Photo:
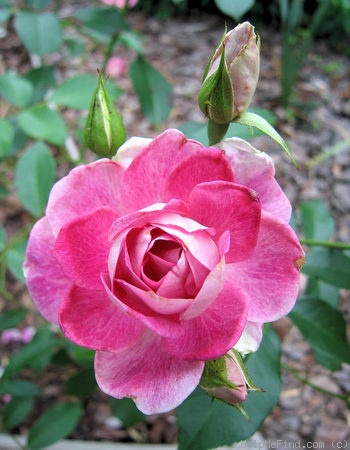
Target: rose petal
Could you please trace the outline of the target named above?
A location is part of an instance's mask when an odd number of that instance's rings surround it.
[[[68,175],[57,182],[52,189],[49,198],[46,214],[55,236],[63,226],[73,220],[102,207],[107,207],[113,210],[117,216],[122,212],[120,208],[121,203],[120,196],[121,182],[124,170],[120,165],[112,161],[105,159],[104,159],[85,165],[74,168]]]
[[[225,265],[224,258],[222,258],[218,265],[211,271],[205,280],[202,286],[194,300],[191,304],[182,315],[183,320],[188,320],[194,318],[202,313],[214,302],[222,288],[224,284],[225,278]]]
[[[102,391],[116,398],[131,397],[142,412],[146,414],[155,414],[169,411],[175,408],[188,397],[199,383],[204,366],[203,361],[190,361],[180,360],[166,353],[160,339],[151,334],[146,334],[138,342],[118,354],[97,351],[95,359],[95,369],[97,382]]]
[[[170,175],[168,179],[166,190],[166,199],[179,198],[186,201],[193,187],[202,182],[208,182],[216,180],[234,181],[234,177],[228,160],[223,151],[215,148],[204,148],[192,154],[186,159],[177,165]]]
[[[240,354],[244,356],[249,353],[255,352],[258,348],[262,339],[263,325],[262,323],[247,321],[241,336],[237,342],[234,347]]]
[[[233,183],[222,181],[216,181],[208,183],[203,183],[195,187],[191,193],[189,199],[190,215],[194,220],[207,226],[215,229],[218,236],[222,234],[225,230],[230,230],[230,250],[226,253],[225,258],[227,263],[246,259],[253,253],[256,245],[260,223],[261,207],[254,192],[243,186]]]
[[[295,303],[299,288],[299,261],[305,257],[297,237],[291,227],[283,221],[263,211],[258,241],[255,252],[249,259],[236,263],[226,265],[228,277],[232,280],[237,280],[249,295],[250,301],[248,315],[248,320],[255,322],[268,322],[276,320],[289,313]]]
[[[46,216],[35,224],[31,232],[26,252],[26,256],[24,264],[24,271],[26,278],[28,290],[36,306],[42,315],[49,321],[58,325],[58,311],[60,304],[67,293],[70,289],[72,284],[63,272],[60,265],[53,255],[54,241],[54,237]]]
[[[291,205],[275,178],[275,170],[272,158],[265,153],[256,149],[247,142],[238,138],[230,138],[216,145],[225,151],[226,155],[230,162],[237,183],[244,185],[257,191],[262,208],[289,223],[291,213]]]
[[[141,152],[137,156],[132,162],[126,171],[124,176],[122,190],[124,205],[128,211],[135,211],[143,208],[155,203],[164,202],[165,196],[165,189],[168,177],[174,168],[178,164],[185,158],[202,147],[198,142],[186,139],[184,135],[177,130],[170,129],[161,134],[155,139]]]
[[[105,291],[96,291],[84,289],[73,286],[61,306],[59,315],[61,328],[67,338],[79,345],[96,350],[114,351],[118,351],[122,350],[138,340],[143,333],[145,328],[142,324],[126,314],[112,301],[108,297]]]
[[[178,314],[161,315],[150,309],[140,296],[134,293],[145,295],[150,291],[143,291],[128,283],[124,280],[115,280],[114,285],[112,290],[110,281],[106,275],[102,275],[102,280],[107,293],[110,299],[114,301],[123,311],[139,321],[159,335],[166,336],[175,336],[182,335],[183,331]],[[182,300],[189,302],[188,298]],[[168,307],[171,308],[171,303]]]
[[[152,139],[148,138],[136,137],[132,137],[126,141],[118,150],[117,154],[113,158],[113,160],[120,164],[125,170],[127,169],[133,160],[143,149],[149,145]]]
[[[64,272],[74,283],[81,287],[96,290],[102,289],[100,278],[100,273],[108,271],[108,256],[111,244],[107,238],[109,229],[111,225],[116,218],[116,212],[103,208],[95,211],[88,215],[77,218],[63,227],[58,236],[55,244],[54,255],[61,265]]]
[[[180,358],[206,360],[218,358],[230,350],[240,337],[246,322],[248,303],[247,298],[243,291],[239,288],[239,283],[234,284],[228,280],[213,303],[200,315],[194,319],[182,321],[182,325],[185,331],[184,335],[175,339],[169,338],[164,340],[167,351],[175,356]]]

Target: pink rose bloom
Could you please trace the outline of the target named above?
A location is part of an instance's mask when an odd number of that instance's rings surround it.
[[[60,326],[65,336],[77,344],[96,350],[95,369],[97,382],[103,391],[117,398],[132,397],[140,410],[147,414],[169,411],[179,405],[198,385],[206,360],[218,358],[228,352],[243,334],[253,347],[259,346],[262,324],[280,318],[292,309],[298,293],[299,269],[304,253],[292,228],[288,225],[291,209],[290,204],[274,178],[274,166],[270,157],[258,151],[242,140],[232,139],[223,143],[221,148],[206,148],[175,130],[167,130],[155,139],[132,138],[121,147],[114,161],[105,159],[75,168],[65,177],[56,183],[51,192],[45,216],[36,223],[30,237],[26,255],[25,270],[29,290],[39,310],[46,319]]]
[[[126,60],[120,57],[116,56],[112,56],[112,57],[108,59],[106,66],[106,75],[115,78],[117,78],[126,74],[128,67]]]
[[[134,7],[138,2],[138,0],[100,0],[105,4],[111,6],[115,6],[118,8],[122,9],[126,7],[126,6],[130,8]]]

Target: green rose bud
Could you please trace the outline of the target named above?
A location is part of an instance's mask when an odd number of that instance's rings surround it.
[[[200,386],[213,397],[238,408],[244,413],[242,402],[246,400],[249,391],[261,391],[261,389],[255,386],[248,373],[240,354],[233,348],[230,352],[218,359],[206,361],[205,366],[200,383]]]
[[[244,22],[236,27],[225,35],[211,58],[205,70],[202,87],[199,93],[198,100],[201,111],[212,121],[219,124],[226,124],[232,121],[249,107],[258,81],[260,59],[259,54],[259,48],[254,28],[249,22]]]
[[[121,118],[115,108],[106,90],[102,75],[98,72],[99,76],[98,85],[93,95],[89,111],[85,125],[84,134],[84,138],[85,144],[88,148],[99,156],[104,157],[111,157],[115,155],[118,149],[126,141],[126,132]]]

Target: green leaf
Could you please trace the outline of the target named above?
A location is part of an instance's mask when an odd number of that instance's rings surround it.
[[[123,424],[124,426],[129,427],[141,422],[145,422],[146,416],[137,409],[133,400],[129,398],[118,399],[110,398],[109,400],[109,404],[112,410],[113,415],[117,417]]]
[[[339,303],[339,292],[338,288],[315,278],[311,276],[308,281],[306,290],[305,291],[305,295],[309,297],[319,298],[319,299],[323,300],[327,303],[334,308],[337,308]]]
[[[7,240],[7,235],[6,231],[2,225],[0,223],[0,252],[2,252],[5,248]],[[1,315],[0,317],[0,324],[1,322]]]
[[[79,403],[63,402],[52,407],[48,410],[35,421],[28,435],[28,447],[33,450],[46,447],[65,437],[73,431],[80,419],[82,412],[82,408]]]
[[[197,389],[177,410],[177,418],[179,430],[178,441],[178,450],[204,450],[231,444],[248,438],[258,429],[265,418],[272,410],[279,398],[281,384],[280,373],[280,346],[278,338],[270,326],[265,329],[263,340],[257,352],[251,355],[247,363],[247,370],[258,387],[262,388],[265,392],[250,392],[247,400],[243,405],[251,421],[246,420],[240,412],[235,408],[218,401],[213,401],[202,389]]]
[[[135,51],[137,53],[142,54],[143,52],[142,42],[140,36],[135,31],[131,30],[130,31],[126,31],[122,32],[119,38],[120,42],[126,47],[131,50]]]
[[[302,270],[306,275],[314,277],[339,288],[350,289],[350,279],[349,275],[350,267],[350,257],[346,256],[345,252],[340,251],[335,249],[331,249],[319,247],[313,247],[311,251],[307,254],[306,263]]]
[[[33,87],[29,81],[20,76],[13,72],[8,72],[0,76],[0,95],[6,99],[10,103],[20,108],[24,108],[29,104],[33,94]]]
[[[25,2],[28,7],[31,8],[40,10],[48,6],[52,1],[53,0],[26,0]]]
[[[14,137],[10,151],[9,155],[11,156],[14,155],[20,151],[24,151],[23,150],[27,145],[29,139],[27,135],[23,133],[18,124],[18,116],[12,116],[7,118],[12,127],[14,131]]]
[[[93,366],[88,368],[83,369],[69,377],[66,383],[66,391],[68,395],[72,395],[81,398],[87,397],[93,393],[96,389],[97,385],[96,383],[94,370]]]
[[[52,12],[38,13],[19,11],[15,17],[14,25],[17,33],[23,43],[30,53],[42,55],[56,51],[60,49],[62,42],[62,36],[61,25],[57,17]]]
[[[350,346],[346,334],[346,324],[340,312],[325,302],[319,299],[306,297],[300,297],[293,310],[289,315],[294,324],[298,327],[305,340],[309,343],[319,364],[332,371],[340,369],[342,362],[350,364]]]
[[[68,354],[71,359],[80,366],[84,368],[90,368],[94,364],[95,351],[87,348],[81,347],[68,340],[65,340],[65,346],[66,344]]]
[[[34,406],[34,397],[16,397],[11,399],[11,401],[5,405],[3,412],[3,423],[6,429],[10,429],[15,427],[21,424],[27,417],[32,410]]]
[[[38,217],[42,215],[46,206],[49,194],[55,179],[55,161],[48,147],[43,142],[37,142],[25,151],[17,163],[15,174],[15,183],[18,197],[26,210]]]
[[[120,11],[116,8],[87,7],[76,11],[73,16],[77,18],[86,29],[96,38],[105,42],[110,40],[110,38],[121,32],[130,28]]]
[[[24,78],[31,82],[34,90],[33,95],[31,101],[32,104],[37,103],[43,100],[48,90],[54,86],[55,86],[56,82],[54,71],[54,67],[50,66],[42,66],[27,72],[24,76]]]
[[[328,240],[334,231],[334,221],[330,214],[326,203],[321,200],[311,200],[302,202],[299,206],[301,214],[301,224],[303,233],[306,239],[323,240]]]
[[[17,327],[24,319],[26,316],[26,310],[23,308],[17,308],[19,309],[15,309],[9,310],[1,314],[0,319],[0,332],[4,331],[5,329]]]
[[[71,37],[64,39],[64,40],[69,56],[76,57],[82,55],[85,51],[85,44],[83,40],[77,37]]]
[[[255,5],[255,0],[244,0],[246,1],[238,0],[215,0],[215,3],[218,9],[223,13],[239,22],[246,12],[247,12]]]
[[[76,109],[89,109],[91,98],[96,88],[96,76],[85,74],[77,75],[64,81],[53,93],[48,101],[58,104],[57,105],[65,106]],[[120,95],[121,91],[115,84],[108,80],[105,84],[109,95],[112,101],[115,101]]]
[[[143,115],[154,125],[159,125],[168,118],[172,104],[172,86],[166,78],[140,55],[130,64],[130,76],[140,104]]]
[[[5,22],[10,18],[12,14],[10,9],[1,9],[0,12],[0,23]],[[0,6],[1,7],[2,7],[1,3]]]
[[[40,390],[38,389],[36,385],[29,381],[25,380],[16,379],[12,380],[0,379],[0,395],[8,394],[14,397],[21,397],[36,396],[40,394]]]
[[[10,152],[13,143],[14,137],[14,130],[10,122],[4,119],[0,119],[0,159],[2,159],[8,156]]]
[[[40,140],[44,140],[55,145],[63,146],[67,135],[67,131],[65,123],[59,113],[51,109],[45,105],[37,105],[20,113],[18,117],[18,124],[24,133],[33,138]]]
[[[290,158],[296,167],[299,167],[296,161],[287,144],[275,129],[271,126],[267,120],[257,114],[250,112],[246,111],[236,118],[235,122],[252,127],[256,128],[260,130],[274,140],[280,145]]]
[[[10,377],[21,371],[24,367],[33,366],[39,363],[41,369],[43,366],[42,362],[47,364],[52,354],[53,349],[57,347],[59,342],[47,328],[41,328],[36,333],[32,341],[22,348],[12,356],[8,364],[5,369],[3,376],[5,378]]]
[[[25,284],[25,278],[23,272],[23,265],[25,257],[25,253],[27,245],[27,239],[17,243],[9,248],[9,249],[6,253],[6,262],[9,269],[14,276]]]

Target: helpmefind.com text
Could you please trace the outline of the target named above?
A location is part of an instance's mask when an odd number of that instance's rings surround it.
[[[299,440],[293,442],[281,439],[276,440],[256,440],[242,441],[236,445],[238,449],[326,449],[326,446],[324,442],[311,442],[303,443]],[[346,449],[348,446],[348,442],[345,440],[336,441],[338,440],[333,440],[331,444],[333,449]],[[350,450],[350,444],[348,449]]]

